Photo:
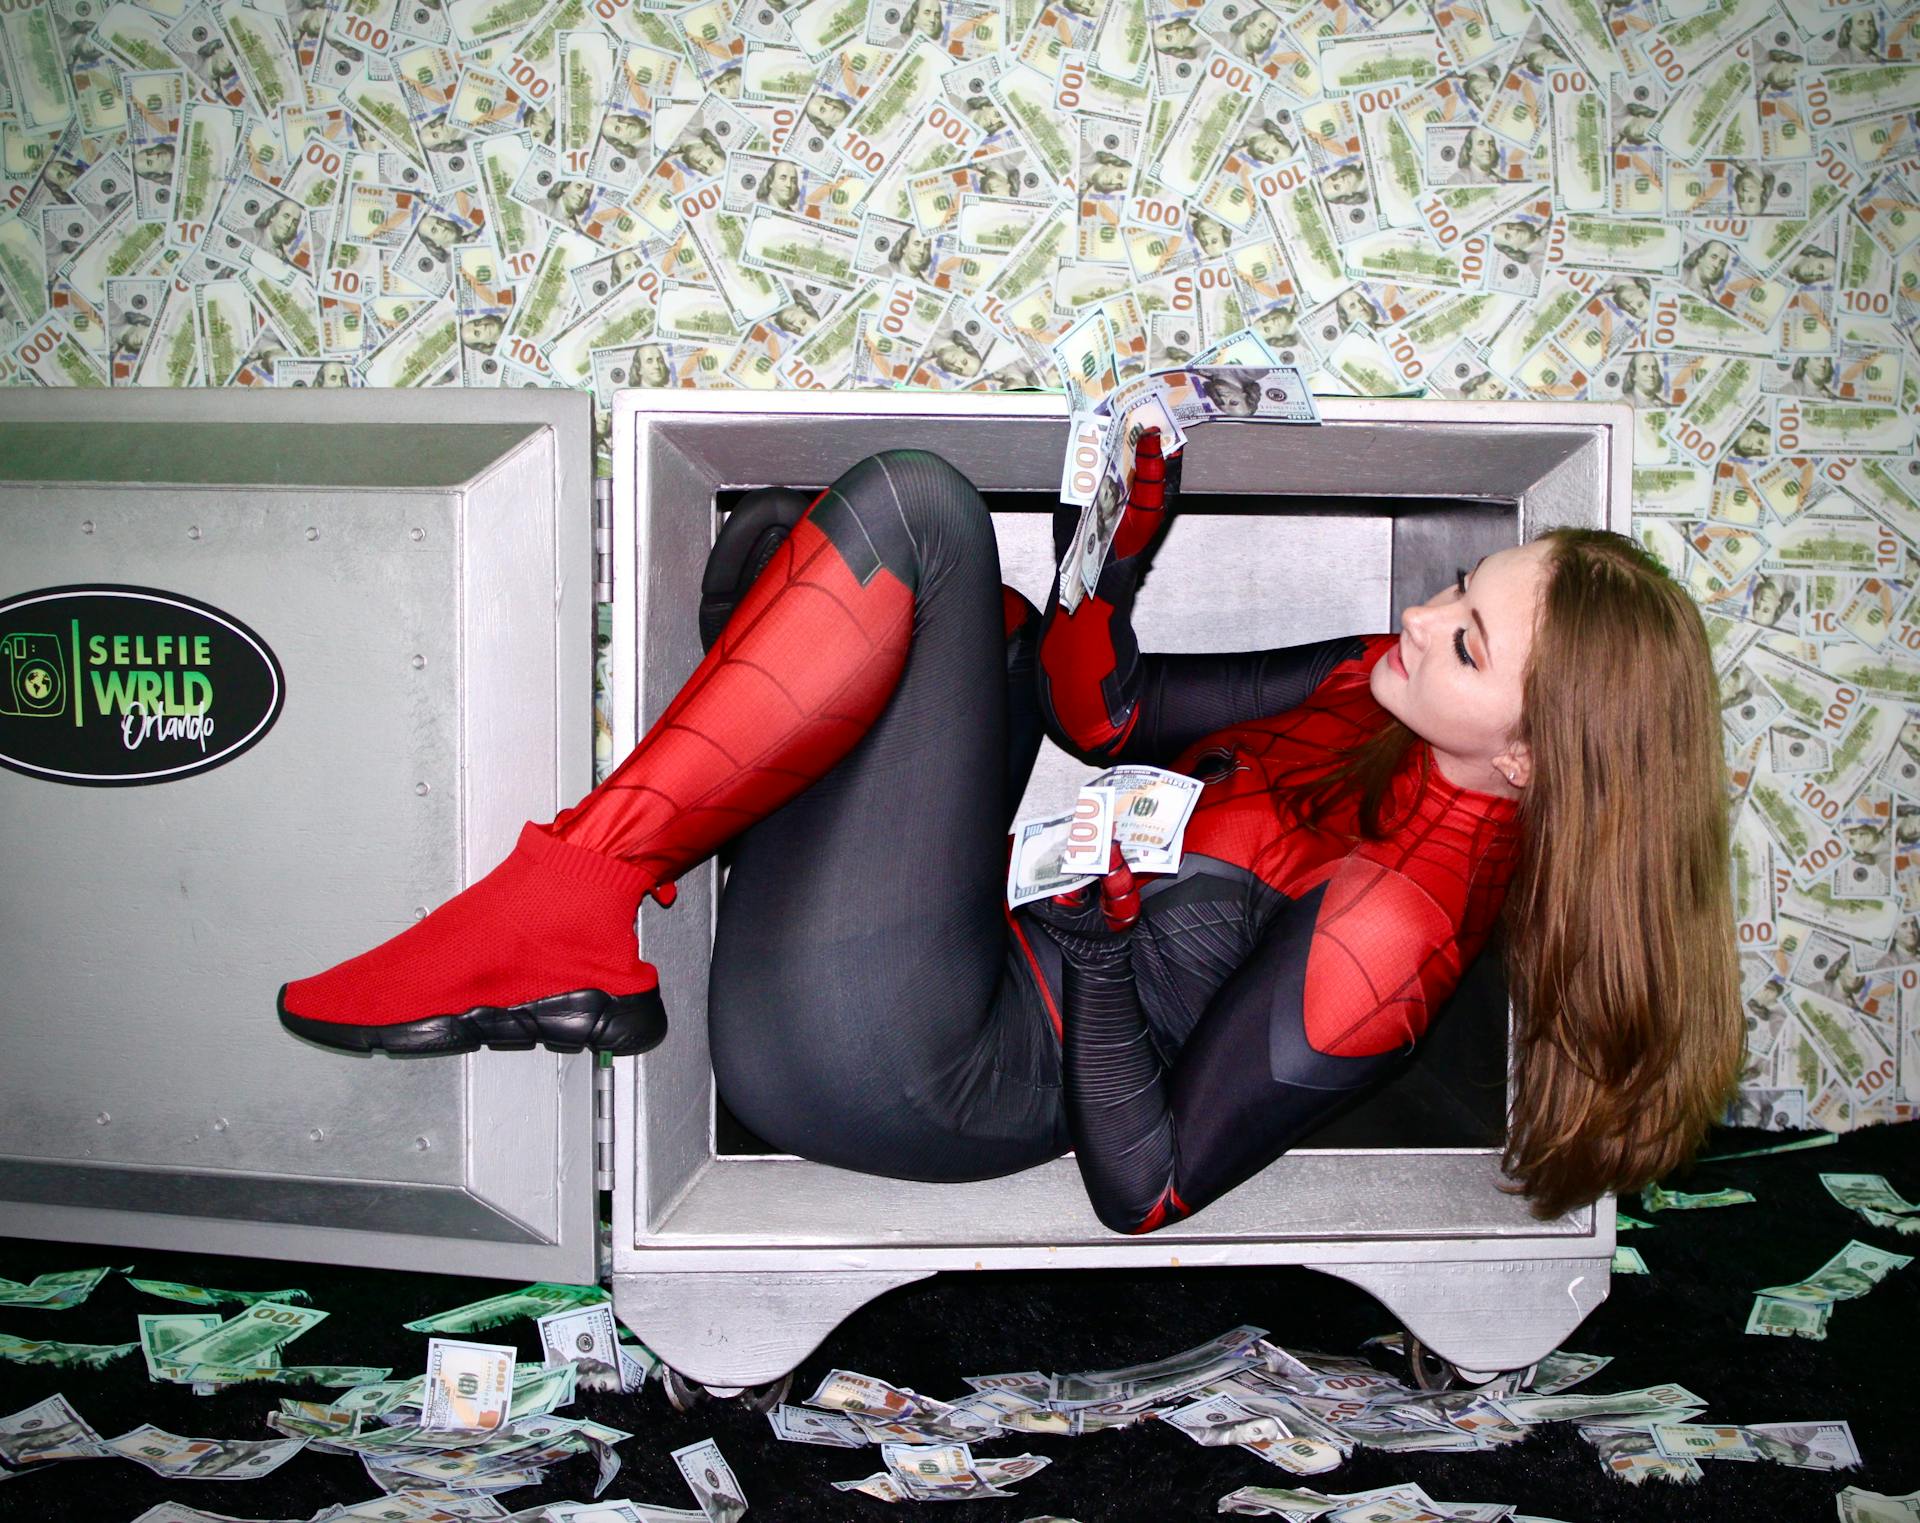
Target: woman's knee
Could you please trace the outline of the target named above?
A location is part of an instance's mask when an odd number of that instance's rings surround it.
[[[882,565],[916,591],[929,574],[940,574],[991,549],[997,582],[997,552],[990,515],[975,485],[949,461],[925,450],[893,449],[867,456],[841,475],[813,511],[815,521],[858,572],[863,564]]]

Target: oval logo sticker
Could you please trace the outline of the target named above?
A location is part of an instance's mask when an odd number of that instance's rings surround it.
[[[0,600],[0,766],[47,781],[90,786],[135,786],[173,781],[225,764],[255,745],[275,723],[284,703],[284,677],[277,658],[255,631],[221,610],[182,595],[145,587],[102,584],[39,589]]]

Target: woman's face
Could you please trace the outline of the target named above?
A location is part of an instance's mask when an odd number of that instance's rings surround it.
[[[1524,748],[1510,748],[1509,740],[1520,722],[1524,676],[1547,567],[1550,542],[1538,541],[1490,554],[1468,573],[1465,594],[1452,584],[1427,602],[1404,611],[1399,645],[1371,669],[1370,690],[1382,707],[1432,744],[1442,774],[1459,786],[1506,795],[1515,793],[1493,763],[1514,768],[1520,786],[1528,780]],[[1461,663],[1454,641],[1462,633],[1470,665]]]

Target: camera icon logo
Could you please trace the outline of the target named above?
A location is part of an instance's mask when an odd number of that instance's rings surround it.
[[[65,712],[67,697],[58,635],[16,632],[0,636],[0,713],[21,717],[57,717]]]

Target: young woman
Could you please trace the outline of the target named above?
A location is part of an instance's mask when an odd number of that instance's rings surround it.
[[[1733,936],[1717,686],[1698,609],[1630,538],[1565,528],[1491,555],[1404,617],[1402,631],[1236,655],[1141,655],[1129,624],[1135,589],[1177,494],[1178,469],[1148,433],[1108,562],[1070,615],[1052,594],[1045,618],[1000,580],[991,516],[969,481],[933,454],[894,450],[861,461],[815,500],[775,489],[729,516],[708,565],[701,625],[710,651],[647,735],[605,781],[547,825],[529,821],[505,863],[386,944],[280,991],[280,1019],[296,1033],[343,1048],[436,1053],[492,1045],[645,1052],[666,1034],[655,970],[634,955],[638,904],[732,841],[709,978],[709,1039],[720,1093],[743,1122],[778,1148],[845,1168],[924,1181],[995,1178],[1074,1150],[1095,1211],[1114,1231],[1145,1232],[1188,1216],[1263,1168],[1330,1113],[1396,1069],[1488,938],[1500,930],[1519,1025],[1505,1165],[1543,1218],[1659,1177],[1689,1156],[1733,1093],[1743,1033]],[[1097,888],[1006,910],[1007,828],[1044,730],[1087,762],[1166,766],[1203,780],[1178,874],[1135,880],[1119,859]]]

